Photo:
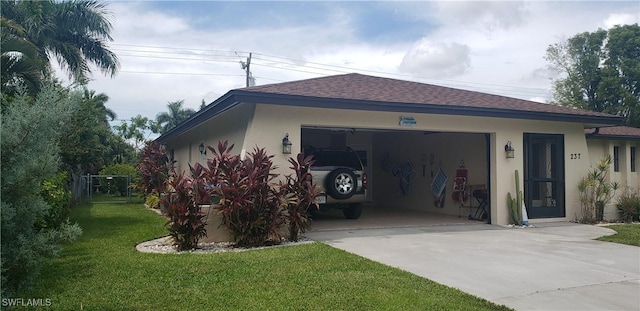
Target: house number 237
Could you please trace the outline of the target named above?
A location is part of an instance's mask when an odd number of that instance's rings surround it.
[[[571,153],[570,155],[570,159],[580,159],[581,154],[579,153]]]

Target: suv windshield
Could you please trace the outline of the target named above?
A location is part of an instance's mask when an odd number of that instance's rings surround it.
[[[346,151],[330,150],[318,150],[313,153],[315,162],[312,166],[316,167],[329,166],[342,166],[347,167],[358,170],[362,170],[361,164],[355,152]]]

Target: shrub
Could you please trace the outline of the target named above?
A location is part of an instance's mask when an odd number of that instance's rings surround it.
[[[216,202],[214,208],[222,214],[222,225],[228,229],[238,246],[250,247],[282,243],[282,230],[287,224],[291,240],[298,240],[299,234],[307,229],[310,221],[308,208],[312,205],[316,194],[316,186],[310,183],[307,171],[312,162],[312,158],[299,154],[297,160],[289,159],[295,174],[278,183],[273,182],[278,175],[270,173],[275,167],[271,160],[273,156],[267,155],[264,149],[256,147],[245,159],[231,153],[233,146],[224,141],[218,143],[217,149],[208,147],[214,157],[207,160],[207,167],[197,164],[190,168],[191,178],[178,175],[168,181],[168,188],[175,191],[161,199],[162,204],[168,207],[169,227],[172,237],[179,249],[189,249],[197,246],[198,239],[206,234],[204,227],[206,218],[200,210],[200,205]]]
[[[53,177],[43,181],[41,188],[41,194],[45,201],[50,207],[48,211],[48,214],[41,223],[41,228],[58,228],[67,220],[69,213],[69,207],[71,199],[71,193],[68,189],[67,184],[67,174],[64,172],[60,172]]]
[[[193,178],[185,177],[183,173],[177,175],[174,171],[174,176],[168,180],[168,185],[173,192],[161,199],[163,204],[167,207],[167,216],[170,218],[167,224],[173,243],[179,251],[196,248],[199,240],[206,235],[206,215],[201,212],[197,198],[202,197],[206,193],[200,193],[199,182],[194,182]]]
[[[617,206],[620,215],[621,221],[627,222],[640,221],[640,195],[637,190],[632,190],[627,188],[622,194],[618,197],[616,206]]]
[[[141,162],[137,165],[137,169],[139,176],[139,181],[136,189],[145,195],[148,195],[154,193],[158,194],[164,191],[165,187],[165,183],[169,176],[172,166],[172,165],[166,155],[165,149],[161,144],[151,141],[146,144],[141,153]]]
[[[41,268],[52,261],[57,254],[62,242],[74,240],[81,232],[78,226],[63,222],[54,228],[50,227],[43,228],[44,224],[58,222],[49,220],[51,207],[43,197],[44,181],[55,177],[60,165],[59,156],[60,150],[57,142],[61,136],[62,124],[66,124],[81,98],[75,96],[71,96],[59,90],[53,83],[47,82],[35,97],[20,94],[10,103],[3,94],[0,101],[1,111],[0,132],[5,133],[0,141],[1,158],[0,175],[0,193],[2,194],[0,203],[1,259],[1,293],[3,297],[9,297],[22,289],[32,286],[39,275]],[[58,199],[47,198],[54,202]]]
[[[316,185],[311,182],[311,176],[308,172],[309,167],[313,164],[313,156],[305,156],[303,152],[297,155],[297,161],[290,157],[289,162],[293,166],[289,167],[294,171],[294,175],[288,175],[284,183],[281,182],[279,186],[283,193],[282,196],[286,198],[287,214],[287,220],[289,232],[289,239],[293,241],[298,241],[300,233],[304,233],[310,226],[310,217],[309,208],[318,208],[317,204],[314,204],[314,200],[317,194]]]
[[[286,222],[286,202],[282,192],[272,182],[277,175],[271,174],[271,170],[275,168],[271,160],[272,156],[268,156],[263,148],[256,147],[243,161],[239,155],[231,155],[233,145],[229,146],[227,141],[218,143],[218,150],[208,147],[214,157],[207,161],[208,169],[206,173],[208,182],[215,186],[212,194],[220,199],[215,208],[222,213],[222,224],[228,228],[238,246],[257,246],[269,244],[277,244],[281,242],[280,230]]]
[[[100,170],[99,174],[102,175],[129,176],[131,176],[131,181],[137,177],[137,173],[136,169],[132,166],[127,164],[114,164],[106,167]],[[115,178],[108,180],[105,178],[101,178],[101,185],[107,185],[107,193],[113,193],[118,192],[122,196],[126,196],[128,192],[130,186],[126,177],[115,177]]]
[[[610,202],[619,187],[618,183],[608,181],[608,173],[612,160],[611,156],[607,156],[599,161],[597,166],[588,172],[587,176],[581,179],[577,186],[581,205],[581,214],[578,221],[582,223],[592,223],[596,221],[603,221],[603,216],[604,206]]]
[[[158,195],[156,194],[150,194],[146,197],[145,201],[145,205],[146,203],[147,207],[156,209],[160,207],[159,206],[160,200]]]

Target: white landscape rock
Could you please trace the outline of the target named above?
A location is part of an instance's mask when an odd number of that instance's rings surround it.
[[[299,241],[295,242],[291,241],[284,241],[280,244],[269,246],[247,248],[241,247],[236,247],[234,242],[221,242],[199,243],[198,248],[190,250],[179,252],[177,250],[172,244],[170,236],[167,236],[141,243],[136,246],[136,250],[140,252],[147,253],[177,254],[196,253],[209,253],[232,252],[236,252],[261,249],[305,244],[314,243],[314,241],[305,237],[301,237]]]

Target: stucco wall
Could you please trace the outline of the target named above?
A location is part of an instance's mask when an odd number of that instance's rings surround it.
[[[255,108],[255,104],[242,104],[231,109],[222,114],[208,120],[189,131],[170,141],[166,146],[168,151],[174,150],[174,160],[178,162],[175,163],[177,172],[188,172],[189,168],[189,164],[202,163],[206,163],[206,156],[211,158],[210,150],[205,157],[200,155],[199,148],[200,143],[217,148],[218,141],[228,140],[230,144],[235,144],[233,151],[238,154],[243,150],[245,137],[247,130],[251,123]]]
[[[569,154],[573,153],[588,154],[582,124],[544,121],[460,116],[417,114],[404,114],[416,119],[416,125],[409,127],[402,127],[398,125],[401,114],[393,112],[356,111],[341,109],[324,109],[260,104],[256,106],[255,116],[247,130],[243,145],[244,150],[253,148],[256,144],[266,148],[268,153],[274,154],[274,161],[280,168],[278,172],[289,174],[287,159],[291,155],[283,155],[281,151],[281,139],[287,132],[292,145],[292,154],[297,154],[301,147],[301,127],[306,126],[402,130],[425,132],[490,133],[489,151],[492,163],[490,174],[495,178],[491,178],[491,222],[495,224],[507,224],[509,215],[506,206],[506,193],[515,191],[514,180],[514,170],[519,169],[522,185],[523,157],[523,133],[535,133],[564,134],[565,150],[566,217],[536,220],[531,222],[543,221],[574,220],[578,205],[577,194],[573,187],[586,172],[589,166],[588,156],[570,160]],[[504,144],[510,140],[515,151],[515,159],[505,159]],[[422,206],[425,198],[402,199],[402,206]],[[414,153],[415,146],[408,145],[400,148],[410,149],[412,160],[419,164],[422,150]],[[447,165],[455,167],[459,163],[459,158],[447,158]],[[373,150],[374,162],[379,161],[380,150]],[[448,212],[452,212],[451,208],[445,208]],[[486,154],[481,152],[483,160]],[[380,143],[373,143],[379,147]]]
[[[620,186],[620,190],[616,194],[613,200],[605,207],[604,216],[604,220],[617,220],[619,216],[616,205],[617,198],[624,190],[635,191],[639,191],[638,187],[640,178],[639,171],[637,154],[636,154],[636,172],[631,172],[631,147],[635,147],[637,153],[639,148],[640,144],[636,141],[596,139],[588,139],[587,141],[589,152],[590,168],[595,167],[599,161],[609,155],[613,158],[613,153],[614,146],[619,146],[620,168],[619,172],[615,172],[613,165],[609,168],[609,182],[618,182]]]

